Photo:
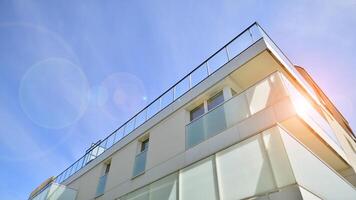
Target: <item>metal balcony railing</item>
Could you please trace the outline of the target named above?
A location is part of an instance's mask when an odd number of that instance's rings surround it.
[[[283,63],[298,79],[306,90],[310,93],[315,96],[313,91],[295,69],[290,61],[269,37],[256,21],[255,22],[234,38],[202,63],[156,99],[140,111],[130,119],[104,139],[93,147],[80,158],[61,173],[55,178],[55,182],[61,183],[70,177],[97,157],[140,126],[166,107],[174,102],[187,92],[211,75],[225,64],[234,58],[256,42],[262,38],[273,52],[283,61]]]
[[[225,64],[241,53],[246,49],[257,41],[262,38],[262,30],[259,25],[255,22],[216,52],[183,78],[152,102],[135,115],[125,123],[99,143],[84,155],[66,169],[55,178],[55,182],[61,183],[70,177],[82,168],[88,163],[100,155],[116,143],[147,121],[187,92],[208,77]]]
[[[49,200],[47,199],[54,200],[59,200],[63,199],[68,200],[75,200],[75,199],[77,195],[77,191],[73,189],[66,187],[66,186],[51,182],[42,189],[39,191],[34,195],[29,198],[29,200]]]

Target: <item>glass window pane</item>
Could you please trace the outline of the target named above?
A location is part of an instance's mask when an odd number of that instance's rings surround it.
[[[180,190],[179,193],[180,199],[204,200],[213,200],[217,199],[217,195],[216,182],[214,174],[213,162],[212,157],[208,157],[210,158],[205,159],[182,170],[180,175],[179,186]]]
[[[191,121],[198,118],[199,117],[204,114],[204,105],[202,104],[192,110],[190,113],[190,119]]]
[[[102,176],[99,178],[98,186],[97,184],[96,196],[99,196],[103,194],[105,190],[106,180],[107,180],[107,176],[106,174]]]
[[[225,101],[224,100],[223,92],[222,91],[220,92],[214,96],[209,99],[207,103],[208,103],[208,110],[210,110],[216,107]]]
[[[133,177],[137,176],[141,174],[145,171],[146,159],[147,151],[144,151],[142,152],[136,156],[134,166],[133,173]]]

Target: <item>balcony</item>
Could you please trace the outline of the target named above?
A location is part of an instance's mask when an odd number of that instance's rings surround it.
[[[227,101],[222,104],[214,109],[205,114],[199,118],[193,121],[186,126],[186,149],[190,148],[211,137],[223,131],[232,126],[238,122],[250,116],[250,113],[246,96],[246,92],[243,92]]]
[[[207,139],[216,135],[233,126],[254,114],[286,98],[290,99],[292,109],[296,116],[304,121],[319,134],[321,138],[327,142],[336,152],[342,156],[344,154],[335,134],[323,115],[319,106],[315,103],[315,108],[313,105],[313,99],[307,100],[281,72],[275,72],[264,79],[254,84],[220,105],[206,113],[199,118],[194,120],[187,125],[186,126],[186,149],[191,148]]]
[[[29,200],[74,200],[76,199],[77,191],[73,189],[66,187],[66,186],[55,183],[52,182],[45,187],[36,194],[29,198]]]
[[[238,123],[265,108],[272,105],[287,96],[287,92],[278,73],[277,72],[270,75],[266,78],[256,83],[215,108],[206,113],[199,118],[189,123],[186,127],[186,150],[209,138],[214,136]]]

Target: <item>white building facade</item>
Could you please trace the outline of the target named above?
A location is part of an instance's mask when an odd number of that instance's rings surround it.
[[[59,175],[48,180],[34,190],[29,199],[40,200],[45,199],[88,200],[92,199],[109,200],[212,200],[254,199],[269,200],[292,199],[356,199],[356,146],[354,134],[344,118],[303,68],[293,65],[258,24],[254,23],[149,105],[105,139],[93,145],[83,156]]]

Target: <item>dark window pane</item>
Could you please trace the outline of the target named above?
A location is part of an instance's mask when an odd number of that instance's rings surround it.
[[[204,114],[204,107],[202,103],[201,105],[200,105],[192,110],[190,113],[190,119],[191,121],[198,118],[199,117]]]
[[[223,92],[222,91],[220,92],[214,96],[209,99],[208,102],[208,110],[210,110],[216,107],[222,103],[224,102]]]
[[[106,166],[105,170],[105,174],[109,174],[108,173],[110,169],[110,165],[112,164],[108,163]]]
[[[150,139],[146,139],[146,140],[142,142],[141,147],[141,152],[145,151],[146,149],[147,151],[149,140]]]

